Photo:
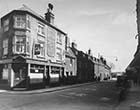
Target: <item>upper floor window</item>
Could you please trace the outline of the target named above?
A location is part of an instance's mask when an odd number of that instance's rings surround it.
[[[61,61],[62,59],[62,49],[61,48],[57,48],[56,52],[57,50],[56,54],[57,60]]]
[[[3,40],[3,55],[7,55],[8,53],[8,39],[4,39],[6,40]]]
[[[16,36],[15,42],[16,44],[16,52],[23,53],[25,53],[25,37],[23,36]]]
[[[43,42],[39,42],[40,46],[40,55],[38,56],[44,57],[45,55],[45,43]]]
[[[26,52],[29,53],[30,53],[30,37],[28,35],[26,38]]]
[[[9,19],[6,19],[3,23],[3,28],[4,32],[8,31],[9,29]]]
[[[28,14],[26,17],[26,28],[30,29],[31,28],[30,21],[30,16]]]
[[[70,66],[73,66],[73,59],[71,57],[70,62]]]
[[[57,42],[61,44],[62,44],[62,34],[59,32],[57,32]]]
[[[19,15],[14,17],[15,18],[14,27],[17,28],[25,28],[26,20],[25,16],[23,15]]]
[[[25,50],[26,46],[26,41],[25,36],[21,35],[16,35],[13,40],[13,51],[16,53],[25,53],[25,52],[26,48]]]
[[[45,35],[45,26],[41,24],[38,24],[38,31],[37,29],[38,34],[43,35]]]
[[[35,46],[35,55],[39,56],[40,57],[44,57],[45,55],[45,43],[42,41],[38,41],[37,45],[36,43]]]

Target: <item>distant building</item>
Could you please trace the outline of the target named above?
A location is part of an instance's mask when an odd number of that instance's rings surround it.
[[[77,48],[77,43],[76,45],[73,41],[72,46],[72,48],[71,48],[75,55],[77,59],[77,81],[80,82],[84,82],[93,81],[94,79],[94,64],[92,60],[92,56],[91,58],[90,53],[87,54],[82,51],[79,51]]]
[[[101,58],[94,58],[96,57],[93,58],[94,64],[94,68],[95,72],[94,70],[95,76],[95,77],[100,79],[101,81],[104,80],[110,79],[111,75],[111,69],[107,64],[105,59]]]
[[[77,71],[77,59],[70,46],[70,38],[68,37],[66,37],[66,44],[65,42],[66,46],[65,61],[65,68],[64,81],[63,79],[64,83],[65,84],[72,84],[76,83]]]
[[[53,5],[49,4],[48,12],[45,14],[45,18],[39,15],[24,5],[23,7],[17,10],[14,10],[7,14],[1,18],[1,31],[2,31],[0,39],[0,84],[3,84],[9,88],[21,87],[26,88],[33,84],[42,83],[43,85],[47,85],[49,83],[58,82],[64,74],[65,68],[65,41],[66,33],[61,30],[54,25],[54,15],[52,12]]]

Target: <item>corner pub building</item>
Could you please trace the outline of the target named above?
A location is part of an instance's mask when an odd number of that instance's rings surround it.
[[[5,88],[9,89],[22,88],[29,89],[33,85],[37,84],[41,84],[44,87],[50,83],[54,83],[58,82],[63,78],[65,69],[64,70],[65,64],[65,39],[67,35],[62,31],[55,26],[54,25],[54,15],[52,12],[53,7],[50,3],[48,9],[46,14],[45,12],[45,18],[39,15],[25,5],[19,9],[15,10],[12,11],[1,18],[1,22],[0,49],[0,88]]]

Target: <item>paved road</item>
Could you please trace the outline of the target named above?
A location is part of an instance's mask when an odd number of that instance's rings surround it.
[[[35,94],[31,95],[27,94],[21,95],[9,94],[0,94],[0,110],[113,110],[113,109],[117,103],[117,92],[113,82],[105,82],[103,83],[94,83],[90,85],[87,85],[75,88],[72,88],[64,90],[47,93],[39,94]]]

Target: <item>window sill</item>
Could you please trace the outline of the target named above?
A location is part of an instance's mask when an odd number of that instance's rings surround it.
[[[58,42],[57,40],[57,44],[63,45],[62,44],[62,42]]]
[[[15,29],[27,29],[24,27],[16,27],[14,26]]]
[[[57,62],[62,63],[62,60],[56,60]]]
[[[29,57],[30,53],[23,53],[19,52],[15,52],[12,54],[24,55],[28,55]]]
[[[44,59],[45,59],[45,56],[39,56],[38,54],[37,58]]]
[[[38,35],[45,38],[45,34],[36,33],[38,34]]]

